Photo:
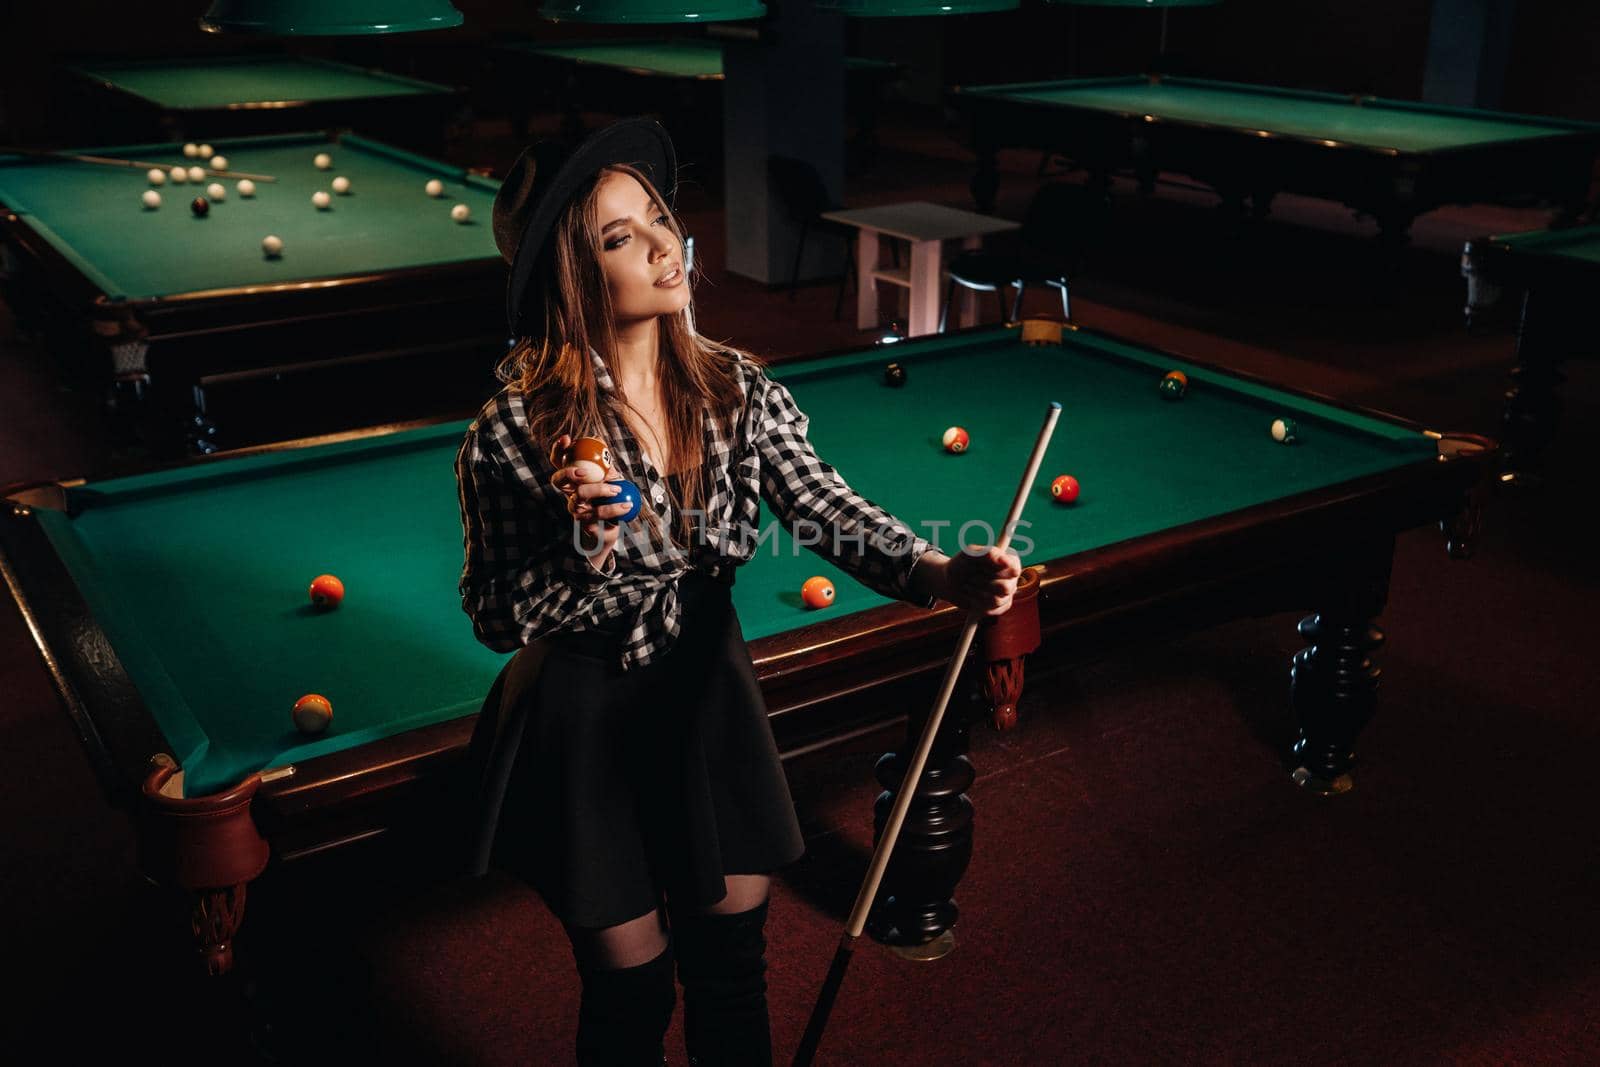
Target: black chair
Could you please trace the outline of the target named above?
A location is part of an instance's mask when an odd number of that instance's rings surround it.
[[[804,160],[772,155],[768,160],[769,184],[787,218],[800,229],[789,286],[789,296],[793,299],[797,288],[798,276],[808,235],[814,230],[839,236],[845,243],[845,257],[835,304],[834,320],[839,318],[845,291],[856,270],[856,228],[821,218],[822,213],[841,209],[843,205],[833,200],[816,168]],[[890,245],[895,266],[899,261],[898,246]]]
[[[838,235],[845,241],[845,259],[833,317],[838,320],[846,287],[855,270],[855,229],[820,217],[823,212],[836,210],[843,206],[832,199],[820,175],[809,162],[791,157],[771,156],[768,160],[768,174],[770,187],[787,219],[800,228],[789,286],[789,295],[793,300],[797,287],[798,277],[808,236],[814,230]]]
[[[1018,251],[1012,254],[976,251],[964,253],[952,260],[939,329],[944,332],[958,286],[980,292],[995,292],[1003,322],[1016,322],[1026,290],[1030,285],[1059,289],[1065,318],[1070,318],[1069,280],[1104,237],[1109,214],[1109,200],[1105,194],[1077,184],[1051,183],[1040,188],[1028,210],[1021,228]],[[1008,313],[1002,290],[1009,285],[1017,290]]]

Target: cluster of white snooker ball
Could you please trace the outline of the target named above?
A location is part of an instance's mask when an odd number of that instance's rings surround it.
[[[146,173],[149,184],[155,188],[170,182],[175,185],[190,182],[197,184],[205,179],[205,170],[198,166],[172,168],[165,172],[159,168],[152,168]],[[225,171],[229,165],[226,156],[214,155],[211,145],[188,143],[182,149],[184,156],[191,159],[209,157],[211,170]],[[268,235],[262,239],[262,250],[268,258],[278,258],[283,252],[283,240],[275,235]],[[458,223],[466,223],[471,217],[469,205],[457,202],[451,209],[451,218]],[[162,203],[160,193],[153,187],[141,196],[145,208],[153,210],[159,208]],[[336,176],[330,183],[333,193],[348,196],[352,184],[346,176]],[[220,183],[213,182],[206,188],[206,195],[212,203],[225,200],[226,188]],[[319,210],[330,210],[332,202],[328,192],[319,189],[312,196],[313,206]],[[424,187],[427,195],[434,198],[443,198],[445,190],[443,181],[431,178]],[[255,183],[249,179],[241,179],[236,187],[241,198],[253,198],[256,191]],[[313,158],[313,165],[320,170],[331,170],[333,163],[331,154],[318,152]]]

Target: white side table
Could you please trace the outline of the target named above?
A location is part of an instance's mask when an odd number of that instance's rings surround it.
[[[883,282],[909,289],[908,337],[936,333],[940,316],[940,300],[944,277],[942,254],[944,242],[961,240],[963,249],[977,249],[987,234],[1020,229],[1017,222],[922,201],[915,201],[823,213],[823,218],[855,227],[860,231],[857,243],[857,324],[860,329],[871,329],[879,324],[878,283]],[[909,268],[886,268],[879,265],[880,237],[904,240],[910,244]],[[961,325],[972,325],[976,318],[975,293],[964,289],[958,306]]]

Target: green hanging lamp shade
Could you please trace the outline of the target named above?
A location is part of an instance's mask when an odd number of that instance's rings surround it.
[[[462,25],[463,15],[444,0],[250,0],[213,0],[210,8],[200,20],[200,28],[206,32],[282,36],[352,36],[412,32],[450,28]]]
[[[920,17],[978,14],[1015,10],[1020,6],[1020,0],[814,0],[816,9],[831,11],[855,18]]]
[[[767,8],[761,0],[549,0],[540,7],[541,17],[558,23],[565,21],[605,24],[673,24],[722,22],[763,18]]]

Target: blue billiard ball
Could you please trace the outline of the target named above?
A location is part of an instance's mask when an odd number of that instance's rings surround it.
[[[630,505],[629,510],[622,515],[610,521],[626,523],[636,518],[642,506],[642,494],[636,485],[630,481],[623,479],[611,479],[608,483],[619,487],[619,492],[600,506],[605,506],[625,503]]]

